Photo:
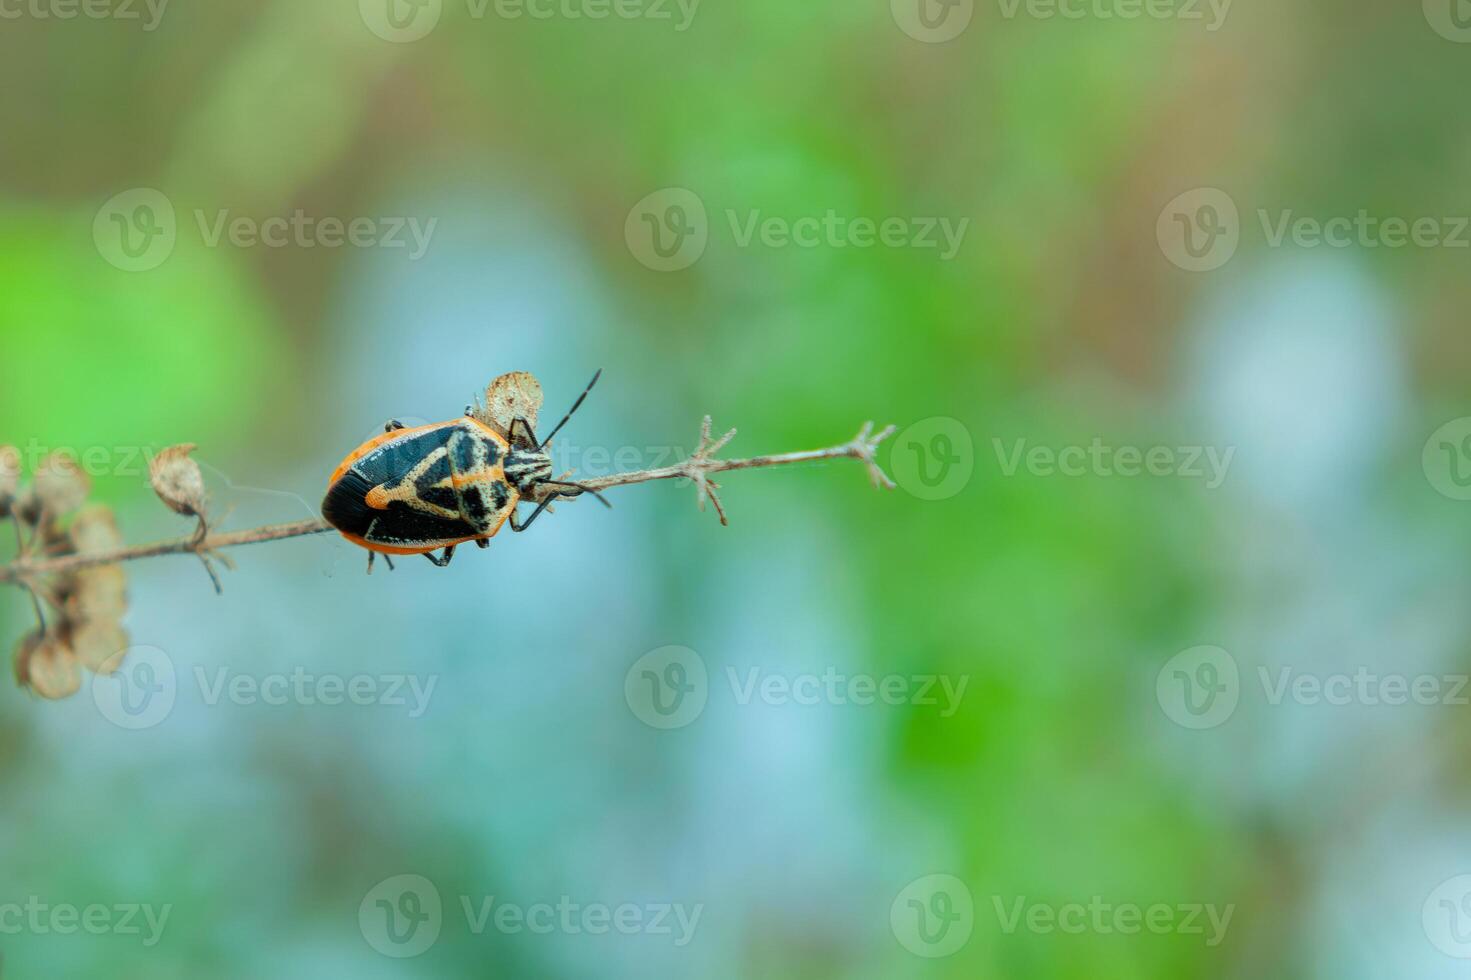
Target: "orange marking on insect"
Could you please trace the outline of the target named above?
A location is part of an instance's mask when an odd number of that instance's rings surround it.
[[[383,485],[376,486],[365,495],[365,503],[370,507],[377,510],[387,510],[390,502],[388,494]]]

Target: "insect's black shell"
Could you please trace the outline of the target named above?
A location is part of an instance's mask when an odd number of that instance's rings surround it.
[[[445,445],[457,430],[454,425],[446,425],[383,443],[352,463],[329,488],[322,506],[323,517],[341,532],[369,539],[369,530],[377,519],[378,527],[371,536],[372,542],[388,545],[415,546],[426,543],[464,540],[475,536],[476,530],[464,520],[451,520],[417,510],[399,501],[393,501],[385,511],[367,506],[366,496],[375,486],[396,481],[432,452]]]

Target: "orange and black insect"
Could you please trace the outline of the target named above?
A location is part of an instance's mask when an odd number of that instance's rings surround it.
[[[524,418],[513,419],[505,435],[470,413],[456,420],[411,428],[390,420],[383,434],[368,441],[349,454],[332,474],[322,507],[323,517],[349,540],[369,550],[369,571],[376,553],[391,555],[423,554],[437,566],[448,566],[457,545],[474,540],[482,549],[507,521],[515,532],[525,531],[554,499],[590,492],[607,504],[599,493],[578,483],[553,480],[547,445],[578,409],[602,373],[598,372],[565,416],[541,442]],[[517,506],[523,498],[538,499],[537,507],[523,523],[517,516]]]

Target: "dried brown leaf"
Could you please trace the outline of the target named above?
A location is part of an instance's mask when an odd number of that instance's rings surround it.
[[[203,477],[198,465],[188,455],[198,447],[194,444],[182,444],[164,449],[150,461],[150,482],[157,495],[169,508],[182,515],[197,516],[205,511],[205,491]]]
[[[97,621],[120,620],[127,610],[126,575],[121,565],[108,565],[78,570],[68,577],[66,584],[67,594],[64,607],[67,619],[74,623],[83,623]]]
[[[509,438],[509,429],[515,418],[523,418],[535,429],[544,398],[541,385],[530,372],[509,372],[498,377],[486,388],[484,408],[472,413],[472,417],[490,426],[503,436]]]
[[[17,680],[43,698],[55,701],[69,697],[80,688],[81,674],[76,655],[52,632],[43,637],[32,633],[23,639],[17,653],[16,670]]]
[[[45,457],[38,466],[33,478],[33,491],[44,513],[54,518],[75,511],[85,502],[90,489],[90,481],[71,455],[64,453],[52,453]]]
[[[80,624],[72,629],[68,638],[70,647],[81,665],[98,673],[111,673],[123,661],[119,655],[129,648],[129,638],[127,632],[117,620],[105,620],[99,619]]]
[[[72,522],[67,532],[73,549],[77,554],[98,554],[122,548],[124,542],[111,509],[102,505],[92,505],[83,509]]]
[[[14,500],[19,486],[21,463],[21,454],[15,446],[0,446],[0,518],[7,515]]]

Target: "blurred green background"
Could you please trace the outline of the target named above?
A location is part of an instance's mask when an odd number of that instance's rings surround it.
[[[723,529],[684,485],[613,490],[613,512],[581,500],[440,570],[414,558],[365,578],[361,550],[326,536],[242,549],[218,599],[196,562],[172,557],[130,565],[132,666],[60,703],[0,691],[0,952],[4,977],[966,977],[1452,977],[1471,950],[1466,760],[1467,411],[1471,12],[1464,0],[1420,4],[1033,2],[690,0],[338,0],[92,5],[16,0],[0,17],[0,443],[91,453],[94,498],[114,506],[130,543],[186,533],[148,491],[141,459],[170,443],[195,442],[226,528],[312,517],[337,460],[385,422],[451,419],[501,371],[535,371],[554,421],[599,366],[605,377],[559,442],[560,461],[586,474],[666,463],[694,449],[702,415],[740,429],[731,456],[836,445],[868,419],[900,426],[881,457],[901,488],[876,494],[854,461],[728,474]],[[1374,680],[1333,704],[1310,685],[1363,674],[1434,682],[1435,696],[1398,704]],[[0,620],[8,644],[30,626],[24,594],[8,589]],[[327,701],[358,680],[370,703]],[[1324,242],[1311,224],[1352,218]]]

